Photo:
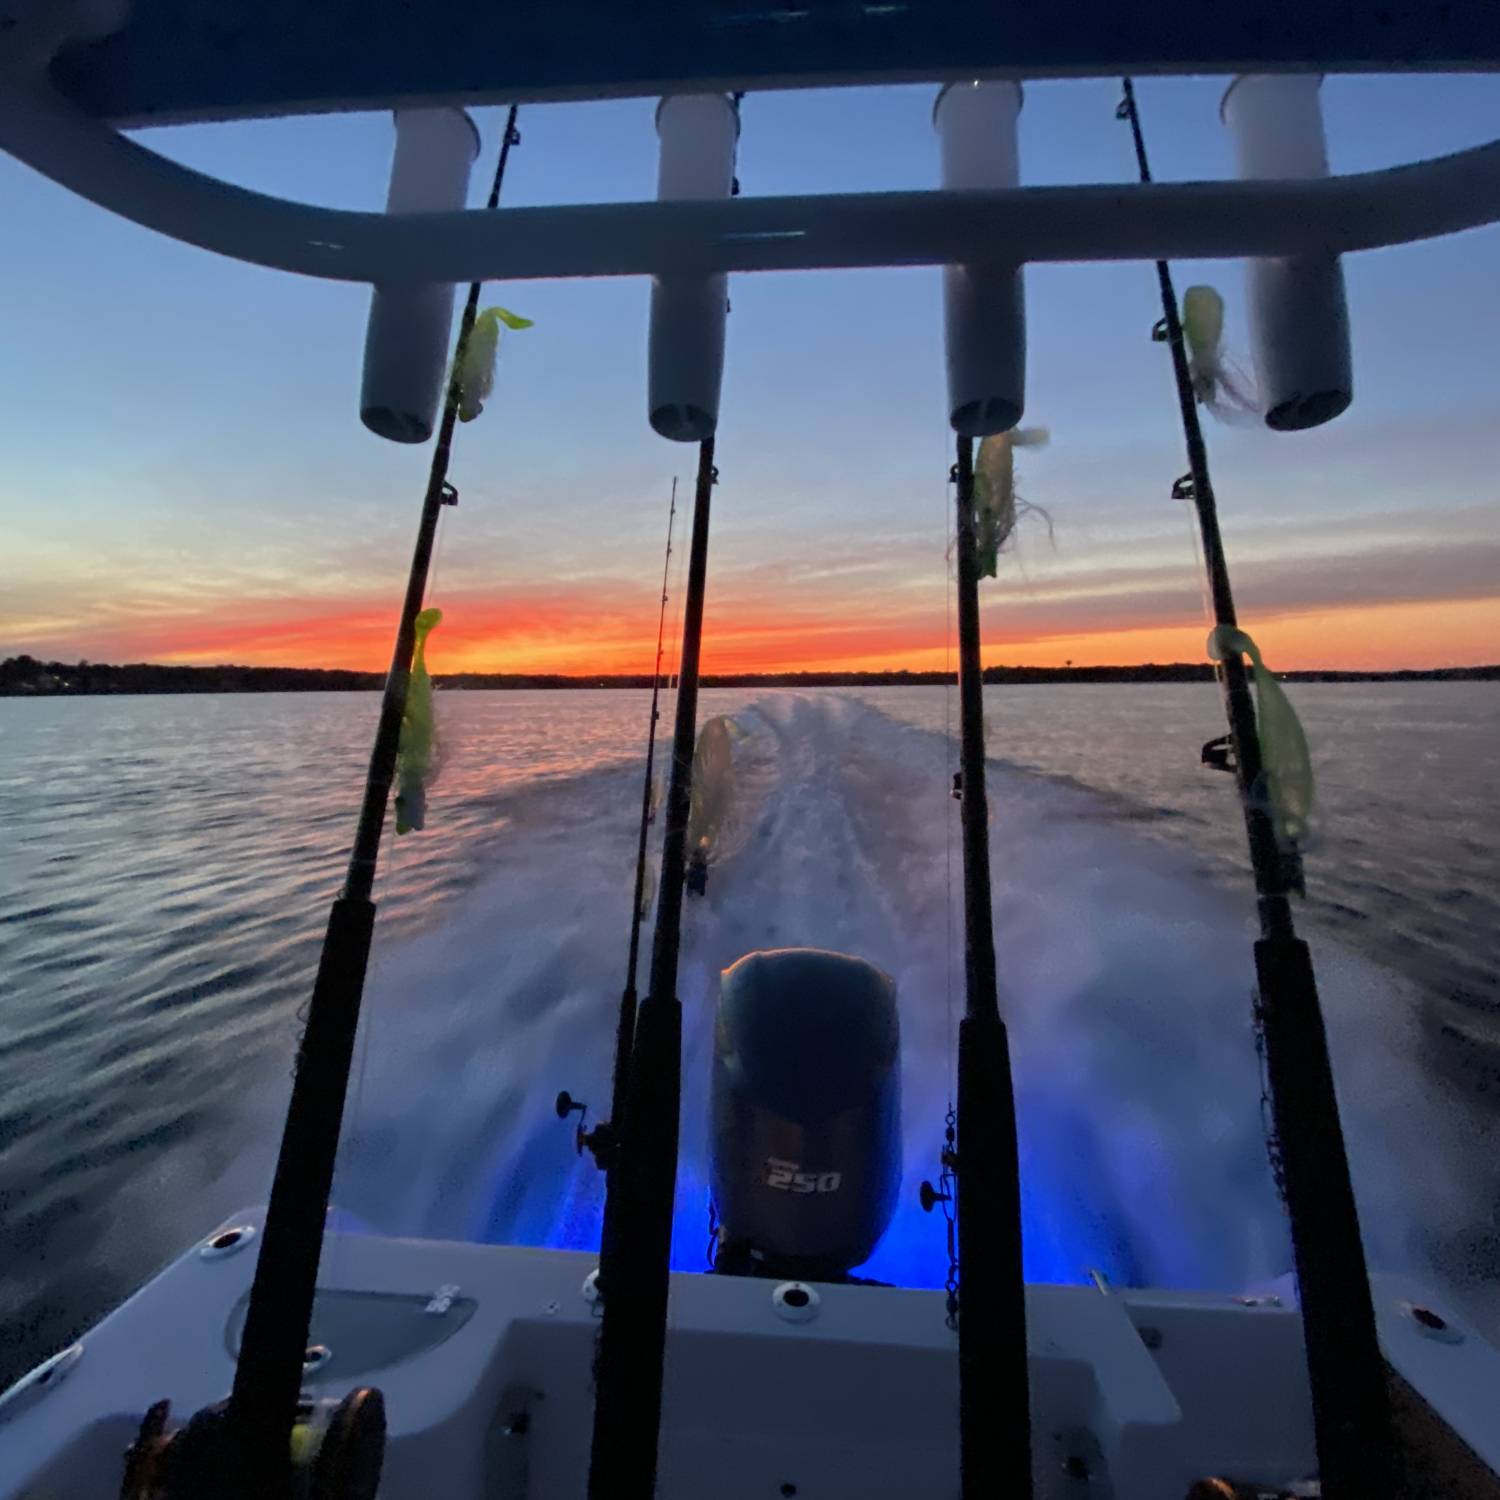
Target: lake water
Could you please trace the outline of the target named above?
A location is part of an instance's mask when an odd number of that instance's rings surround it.
[[[233,1209],[263,1199],[318,940],[347,855],[378,698],[356,694],[0,700],[0,1379],[56,1346]],[[1216,688],[1130,685],[988,689],[997,947],[1019,1083],[1029,1276],[1077,1281],[1093,1265],[1122,1282],[1235,1287],[1285,1272],[1290,1250],[1266,1164],[1249,1002],[1253,905],[1231,778],[1198,768],[1198,746],[1223,728]],[[378,1230],[583,1246],[596,1242],[601,1184],[550,1111],[558,1087],[603,1104],[625,956],[646,694],[607,691],[441,695],[444,760],[425,833],[387,841],[379,885],[380,923],[335,1198]],[[1324,809],[1299,921],[1318,962],[1370,1259],[1446,1286],[1493,1325],[1500,1256],[1500,861],[1493,798],[1500,775],[1500,686],[1419,683],[1293,687],[1316,752]],[[963,983],[951,693],[935,689],[704,693],[701,713],[734,715],[736,799],[704,899],[687,903],[680,991],[686,1007],[684,1133],[675,1261],[701,1267],[706,1236],[704,1102],[715,974],[755,946],[806,942],[864,954],[896,976],[902,998],[906,1176],[903,1206],[867,1274],[921,1286],[943,1282],[942,1227],[915,1207],[915,1183],[934,1172],[951,1075],[949,1033]]]

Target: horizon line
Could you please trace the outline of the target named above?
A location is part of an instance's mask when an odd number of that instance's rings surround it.
[[[0,659],[0,676],[20,676],[18,669],[27,662],[44,671],[55,669],[108,673],[140,671],[155,673],[276,675],[384,679],[389,669],[232,663],[100,662],[82,658],[73,663],[57,658],[46,660],[23,653]],[[831,666],[811,669],[773,669],[744,671],[702,672],[700,681],[732,679],[737,683],[790,678],[860,678],[909,677],[934,682],[957,680],[957,669],[899,667],[863,668]],[[983,672],[1072,677],[1149,672],[1193,673],[1209,679],[1215,674],[1213,661],[1158,661],[1081,665],[1032,665],[989,662],[982,667]],[[431,673],[435,682],[483,679],[512,680],[527,679],[568,684],[650,684],[652,672],[558,672],[517,669],[470,669]],[[1327,676],[1376,680],[1412,676],[1431,677],[1438,675],[1475,678],[1487,674],[1500,675],[1500,662],[1485,664],[1368,669],[1333,666],[1303,667],[1276,672],[1276,676],[1291,679]],[[676,674],[662,672],[658,680],[669,683]]]

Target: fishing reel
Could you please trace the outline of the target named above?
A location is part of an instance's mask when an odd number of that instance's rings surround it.
[[[284,1491],[293,1500],[375,1500],[382,1470],[386,1438],[385,1400],[378,1389],[362,1386],[338,1401],[303,1399],[299,1404],[290,1437],[289,1487]],[[222,1402],[199,1411],[184,1427],[169,1431],[170,1402],[162,1399],[147,1411],[134,1442],[126,1451],[120,1500],[203,1500],[207,1496],[230,1497],[248,1491],[245,1462],[230,1431],[229,1403]]]
[[[580,1118],[575,1130],[575,1149],[580,1157],[586,1149],[591,1153],[600,1169],[607,1172],[612,1164],[616,1147],[615,1132],[610,1122],[600,1122],[591,1130],[586,1128],[588,1104],[574,1099],[565,1089],[556,1097],[555,1110],[559,1119],[566,1121],[571,1113],[577,1112]]]

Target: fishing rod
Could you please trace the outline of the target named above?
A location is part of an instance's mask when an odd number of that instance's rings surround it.
[[[599,1282],[606,1289],[595,1372],[596,1392],[588,1488],[589,1500],[648,1500],[655,1493],[680,1109],[682,1008],[676,992],[693,767],[712,486],[718,479],[711,436],[700,444],[691,537],[671,769],[666,805],[660,888],[647,992],[639,1007],[626,1077],[625,1105],[617,1147],[609,1170]]]
[[[664,562],[640,819],[626,980],[621,1002],[615,1059],[612,1100],[612,1120],[622,1119],[625,1086],[637,1007],[636,984],[647,865],[648,832],[652,813],[653,776],[662,664],[665,637],[664,632],[674,524],[677,480],[674,476],[672,483],[668,530]]]
[[[1255,1010],[1266,1062],[1280,1182],[1290,1225],[1303,1323],[1322,1491],[1329,1500],[1379,1500],[1392,1494],[1389,1404],[1361,1236],[1315,976],[1308,947],[1296,934],[1290,903],[1290,883],[1269,804],[1255,710],[1242,654],[1226,652],[1219,670],[1256,891],[1261,936],[1254,946],[1258,996]],[[1194,503],[1205,556],[1216,634],[1237,629],[1237,619],[1174,285],[1167,262],[1156,265],[1190,471],[1173,489]],[[1133,83],[1127,76],[1117,117],[1130,123],[1141,182],[1152,181]]]
[[[1032,1495],[1031,1434],[1018,1149],[1013,1080],[1007,1029],[999,1012],[989,854],[974,485],[973,439],[960,435],[952,477],[956,485],[957,614],[959,649],[960,753],[966,1000],[958,1038],[956,1210],[959,1266],[958,1313],[961,1493],[964,1500],[981,1500],[1004,1493],[1025,1499]]]
[[[556,1112],[563,1120],[577,1110],[582,1118],[575,1132],[578,1150],[588,1149],[601,1169],[609,1171],[618,1154],[622,1135],[637,1017],[637,973],[647,865],[648,832],[652,817],[653,776],[665,627],[677,483],[673,478],[663,575],[640,817],[626,980],[619,1003],[609,1119],[589,1130],[585,1128],[587,1105],[564,1090],[557,1097]],[[621,1194],[606,1195],[601,1232],[601,1267],[594,1281],[599,1297],[605,1296],[603,1245],[612,1244],[618,1233]]]
[[[448,477],[453,436],[461,405],[463,356],[477,317],[481,283],[469,287],[418,528],[389,674],[386,679],[345,886],[333,902],[298,1056],[227,1413],[230,1450],[222,1479],[225,1492],[265,1499],[286,1494],[290,1483],[289,1440],[298,1404],[319,1260],[375,918],[372,893],[383,826],[394,775],[412,662],[417,616],[422,606],[441,508],[458,502]],[[520,141],[514,104],[509,111],[487,208],[497,209],[510,151]]]
[[[622,1135],[637,1017],[637,972],[647,864],[648,831],[652,818],[653,774],[664,640],[665,615],[668,598],[677,479],[673,478],[664,564],[636,861],[627,973],[618,1011],[610,1117],[590,1131],[585,1128],[587,1105],[564,1090],[557,1095],[556,1114],[565,1121],[575,1110],[582,1116],[575,1137],[579,1154],[587,1147],[601,1170],[609,1171],[618,1156]],[[606,1195],[601,1232],[601,1266],[594,1280],[599,1298],[605,1297],[604,1246],[613,1244],[618,1234],[621,1194]]]

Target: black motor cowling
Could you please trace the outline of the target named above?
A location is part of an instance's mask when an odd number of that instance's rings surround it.
[[[720,1224],[719,1270],[835,1280],[867,1260],[890,1221],[901,1182],[899,1027],[894,983],[885,973],[859,958],[813,949],[786,949],[751,953],[724,971],[716,1021],[711,1108],[711,1186]]]

